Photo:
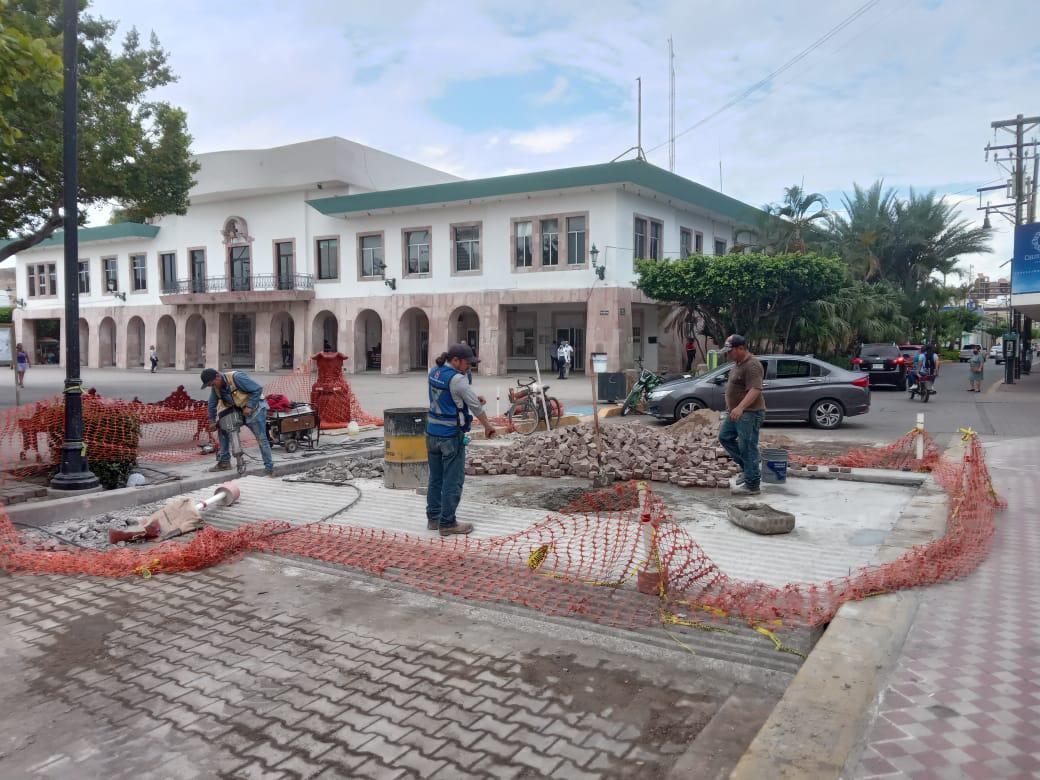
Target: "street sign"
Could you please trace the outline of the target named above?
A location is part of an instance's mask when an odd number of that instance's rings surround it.
[[[1040,223],[1032,223],[1018,226],[1015,231],[1014,252],[1012,260],[1011,282],[1012,292],[1016,294],[1040,292]]]

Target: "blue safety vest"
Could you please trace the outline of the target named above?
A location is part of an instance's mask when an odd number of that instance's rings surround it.
[[[427,423],[427,434],[437,437],[452,437],[469,430],[472,419],[467,407],[456,405],[450,390],[450,383],[454,376],[462,374],[446,364],[434,369],[429,376],[429,389],[430,405]]]

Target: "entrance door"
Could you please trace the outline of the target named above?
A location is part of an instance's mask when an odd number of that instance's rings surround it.
[[[254,315],[248,314],[232,314],[231,319],[232,345],[231,360],[232,367],[250,368],[254,366],[254,347],[255,343],[254,334]]]
[[[419,331],[418,344],[418,350],[417,360],[412,364],[419,368],[424,369],[428,369],[429,339],[429,331],[424,329]]]
[[[642,327],[633,325],[633,337],[632,338],[633,344],[633,355],[636,362],[643,361],[643,350]]]
[[[233,246],[229,249],[230,275],[230,290],[235,291],[247,291],[251,289],[251,272],[250,247],[246,246]]]
[[[556,333],[556,338],[557,342],[567,339],[574,350],[572,361],[572,371],[585,371],[585,328],[573,327],[575,328],[557,328]]]

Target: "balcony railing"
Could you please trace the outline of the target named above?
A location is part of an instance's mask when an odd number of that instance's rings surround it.
[[[200,279],[185,279],[163,283],[162,295],[266,291],[310,291],[314,289],[314,277],[308,274],[260,274],[249,276],[211,277]]]

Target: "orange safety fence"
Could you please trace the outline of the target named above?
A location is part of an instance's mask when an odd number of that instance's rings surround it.
[[[741,618],[768,635],[777,624],[818,626],[829,622],[842,603],[902,589],[943,582],[970,574],[988,554],[994,530],[994,513],[1005,506],[993,489],[979,439],[968,430],[962,459],[945,460],[925,433],[905,437],[868,457],[860,451],[854,458],[930,471],[949,499],[945,535],[914,547],[892,562],[867,566],[852,574],[821,584],[794,583],[781,587],[735,579],[720,570],[683,526],[673,520],[662,500],[639,483],[629,482],[586,496],[525,531],[499,538],[424,538],[399,532],[326,523],[297,526],[271,520],[224,532],[207,527],[185,543],[167,542],[151,548],[42,551],[16,530],[5,513],[0,512],[0,568],[13,573],[123,576],[190,571],[256,551],[316,559],[356,569],[422,590],[472,600],[519,604],[552,615],[577,615],[612,626],[640,627],[662,622],[706,627],[702,620],[726,616]],[[646,595],[633,586],[638,571],[650,568],[662,572],[660,591]],[[925,460],[915,459],[916,435],[926,436]]]

